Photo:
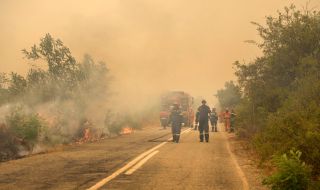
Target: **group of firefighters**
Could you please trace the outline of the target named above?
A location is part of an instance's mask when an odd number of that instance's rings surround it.
[[[217,126],[218,118],[220,118],[219,120],[224,122],[225,126],[225,131],[232,132],[234,132],[234,125],[236,113],[232,110],[230,112],[228,108],[226,108],[224,112],[222,112],[218,115],[215,108],[209,109],[211,108],[205,104],[208,103],[204,100],[201,101],[202,105],[198,107],[195,117],[195,126],[194,130],[199,130],[199,134],[200,142],[204,142],[204,140],[209,143],[209,120],[212,128],[212,132],[216,132],[218,131]],[[172,128],[172,137],[173,135],[172,141],[178,143],[180,138],[181,128],[183,124],[183,119],[182,112],[178,103],[174,103],[169,116],[169,120],[168,123],[171,124]]]

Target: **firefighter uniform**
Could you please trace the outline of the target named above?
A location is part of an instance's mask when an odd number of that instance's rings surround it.
[[[225,129],[227,132],[231,132],[230,126],[230,122],[231,114],[227,108],[224,114]]]
[[[172,130],[173,142],[174,142],[178,143],[180,138],[181,129],[183,118],[182,113],[178,105],[175,104],[170,114],[169,119],[169,123],[171,123]]]
[[[208,123],[209,119],[209,115],[211,112],[210,108],[206,105],[205,106],[206,102],[204,99],[202,102],[202,105],[198,108],[199,116],[199,128],[200,138],[200,142],[203,142],[205,136],[206,143],[207,142],[209,142],[209,125]]]
[[[216,109],[212,109],[212,112],[210,114],[210,121],[212,128],[212,132],[217,132],[217,126],[218,116],[215,110]]]

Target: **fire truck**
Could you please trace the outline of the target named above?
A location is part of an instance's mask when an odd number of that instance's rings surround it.
[[[194,120],[193,102],[193,97],[189,95],[189,94],[182,91],[172,91],[164,94],[161,98],[161,103],[160,120],[161,126],[165,128],[166,127],[168,126],[168,121],[170,112],[174,103],[178,103],[182,111],[183,119],[184,126],[187,126],[192,127]]]

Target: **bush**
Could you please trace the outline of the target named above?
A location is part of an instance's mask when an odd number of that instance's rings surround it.
[[[18,108],[13,111],[12,111],[10,115],[6,117],[6,123],[9,129],[15,137],[19,139],[24,146],[30,151],[32,151],[33,147],[38,140],[39,136],[40,136],[40,132],[43,127],[43,123],[40,118],[37,114],[27,114],[20,108]]]
[[[263,184],[266,185],[270,186],[272,190],[304,190],[308,189],[309,186],[311,181],[310,179],[311,173],[311,168],[303,162],[300,159],[302,153],[299,151],[290,150],[290,153],[287,157],[287,154],[283,154],[282,156],[275,159],[275,164],[277,167],[278,171],[274,174],[268,178],[264,179]]]
[[[109,127],[108,125],[109,132],[112,134],[120,134],[121,131],[124,126],[124,124],[120,122],[113,122]]]
[[[237,85],[241,92],[240,101],[237,101],[236,108],[237,117],[236,124],[236,131],[239,136],[247,138],[253,145],[260,157],[262,161],[267,161],[275,155],[281,155],[287,152],[292,148],[302,151],[302,157],[300,159],[312,167],[312,176],[315,180],[319,179],[320,173],[320,106],[320,72],[320,35],[320,10],[297,10],[293,4],[292,6],[286,8],[276,16],[267,16],[265,24],[252,23],[257,26],[257,30],[262,39],[261,43],[257,43],[263,52],[261,56],[248,63],[235,62],[235,66],[237,79]],[[284,160],[277,164],[293,163],[298,164],[299,160],[294,163],[292,159]],[[224,106],[224,101],[219,99],[220,104]],[[281,187],[274,185],[274,189],[281,189]],[[270,178],[269,183],[274,184]]]
[[[236,132],[239,137],[249,139],[254,138],[255,134],[259,132],[265,127],[268,114],[264,108],[263,107],[259,107],[255,108],[253,104],[249,100],[245,99],[242,99],[240,103],[236,106],[235,111],[237,115],[235,123],[236,123]]]
[[[0,145],[0,162],[3,161],[5,161],[15,157],[18,155],[18,149],[16,145],[14,136],[12,134],[8,129],[6,125],[0,123],[0,140],[1,138]]]
[[[269,114],[266,122],[266,126],[257,134],[252,142],[253,142],[259,155],[264,159],[268,159],[273,155],[279,155],[288,151],[293,147],[301,151],[302,155],[301,159],[313,167],[313,176],[319,176],[320,172],[320,148],[319,144],[320,140],[319,126],[320,120],[320,107],[319,109],[320,99],[319,97],[320,89],[319,77],[311,75],[296,81],[298,87],[296,91],[291,93],[291,95],[283,104],[281,108],[279,108],[277,112]]]
[[[109,114],[106,115],[105,125],[108,129],[110,133],[115,134],[120,134],[123,128],[128,127],[132,128],[133,129],[141,129],[141,128],[143,124],[143,118],[137,114],[127,114],[129,113],[124,114],[120,114],[114,115],[109,113]]]
[[[82,62],[77,61],[72,55],[70,49],[59,39],[53,38],[50,34],[46,34],[43,38],[40,39],[40,43],[34,45],[29,49],[22,50],[25,58],[33,62],[32,66],[28,71],[25,77],[17,73],[8,74],[0,72],[0,105],[12,105],[21,104],[34,113],[39,113],[47,122],[47,128],[42,129],[43,123],[37,115],[33,114],[23,114],[21,110],[17,110],[11,115],[5,107],[0,107],[0,111],[4,111],[5,115],[9,114],[5,125],[10,129],[19,140],[26,141],[30,144],[34,142],[39,141],[49,144],[66,144],[72,141],[75,132],[77,132],[78,123],[83,118],[89,119],[98,126],[101,126],[103,119],[103,112],[106,111],[110,104],[105,102],[111,94],[109,86],[111,79],[108,68],[104,62],[97,62],[88,55],[85,55]],[[98,113],[93,113],[92,110],[98,110]],[[0,120],[0,122],[5,123],[5,121]]]

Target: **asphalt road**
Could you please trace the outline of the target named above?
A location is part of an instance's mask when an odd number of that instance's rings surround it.
[[[247,183],[245,178],[241,178],[241,171],[239,172],[230,152],[228,146],[227,139],[225,133],[211,133],[211,138],[209,143],[204,142],[200,143],[198,139],[198,131],[191,131],[182,135],[181,141],[179,144],[173,143],[168,143],[160,148],[159,148],[157,153],[151,158],[140,168],[130,175],[122,174],[102,187],[101,189],[118,190],[118,189],[161,190],[165,189],[180,190],[188,189],[193,190],[198,189],[207,190],[217,189],[238,190],[246,188],[244,183]]]
[[[236,158],[230,150],[226,132],[210,133],[210,143],[200,143],[198,139],[198,131],[188,130],[181,136],[181,140],[178,144],[166,141],[170,136],[170,129],[164,130],[155,127],[139,131],[132,134],[81,145],[75,145],[67,147],[62,150],[46,154],[37,155],[22,159],[0,163],[0,189],[6,190],[11,189],[117,189],[149,189],[176,189],[223,189],[232,190],[249,189],[249,185],[245,176],[238,164]]]

